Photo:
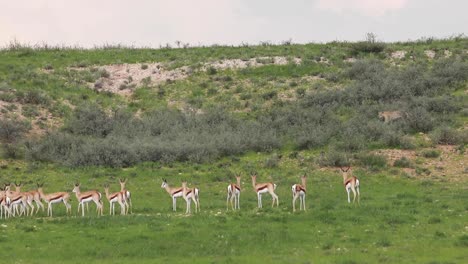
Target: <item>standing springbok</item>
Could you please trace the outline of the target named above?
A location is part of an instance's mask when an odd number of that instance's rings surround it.
[[[11,211],[9,206],[9,199],[7,198],[5,188],[3,187],[4,188],[0,188],[0,219],[4,216],[5,219],[11,216]]]
[[[107,183],[104,187],[106,197],[109,202],[110,208],[110,215],[115,215],[115,203],[119,203],[121,210],[121,215],[125,215],[127,213],[126,210],[127,206],[124,192],[117,192],[110,194],[109,193],[109,186]]]
[[[21,193],[15,191],[11,191],[11,187],[10,183],[6,183],[8,184],[5,184],[5,193],[7,198],[6,203],[7,201],[7,207],[13,208],[12,209],[12,215],[15,216],[17,212],[19,216],[24,215],[22,214],[28,215],[27,199],[27,196]],[[18,207],[20,207],[20,209],[18,212]]]
[[[128,211],[128,207],[130,207],[130,213],[132,213],[133,205],[132,207],[131,195],[130,191],[129,191],[125,188],[126,182],[127,184],[127,179],[120,179],[119,177],[119,181],[121,188],[121,192],[123,192],[125,196],[125,203],[127,207],[127,213]]]
[[[171,188],[165,179],[164,178],[162,183],[161,188],[165,189],[167,193],[171,196],[172,200],[173,208],[174,213],[176,210],[176,199],[180,197],[183,197],[182,188],[183,187]]]
[[[189,188],[187,187],[187,183],[188,182],[184,181],[182,183],[182,195],[187,204],[186,210],[186,214],[192,213],[191,212],[191,201],[193,201],[195,205],[195,212],[200,211],[199,192],[198,188]]]
[[[350,166],[347,167],[349,168],[345,169],[344,170],[341,166],[340,168],[342,172],[343,180],[344,185],[347,192],[348,198],[348,203],[350,203],[350,192],[352,191],[354,195],[353,202],[354,203],[356,199],[356,192],[358,199],[358,203],[360,203],[360,193],[359,189],[360,183],[358,178],[354,176],[348,176],[353,174]]]
[[[301,176],[301,180],[302,184],[296,184],[292,185],[293,203],[293,212],[297,211],[296,210],[295,207],[295,203],[298,197],[300,200],[300,209],[298,210],[302,210],[306,211],[305,201],[306,195],[306,175],[302,175],[304,176]]]
[[[36,203],[37,209],[35,213],[36,214],[38,213],[40,208],[42,208],[42,211],[44,211],[44,206],[41,201],[39,192],[37,190],[33,190],[28,192],[21,192],[21,187],[22,189],[23,185],[21,181],[19,184],[15,182],[15,184],[16,192],[24,194],[27,198],[27,204],[31,207],[31,211],[32,210],[30,215],[32,215],[34,214],[34,210],[33,201]]]
[[[277,208],[279,206],[279,202],[278,195],[275,194],[274,190],[276,189],[277,185],[273,183],[270,182],[266,183],[256,183],[256,180],[257,174],[255,173],[251,175],[252,180],[252,184],[256,193],[257,193],[258,203],[258,208],[262,208],[262,194],[268,192],[269,192],[272,197],[272,208],[274,205],[276,199]]]
[[[229,202],[230,200],[232,210],[240,209],[240,202],[241,182],[241,177],[239,173],[236,177],[237,183],[238,184],[233,183],[229,184],[227,188],[227,195],[226,208],[228,211],[229,206]],[[233,205],[233,201],[234,199],[234,203]]]
[[[80,206],[82,207],[82,214],[83,218],[85,216],[84,209],[84,204],[92,201],[96,204],[97,208],[97,212],[98,216],[103,214],[103,204],[101,200],[102,195],[101,194],[101,193],[95,190],[87,191],[82,193],[80,190],[80,184],[78,183],[74,185],[74,188],[72,192],[74,192],[77,198],[79,203],[78,208],[78,212],[79,214]]]
[[[62,200],[65,205],[67,214],[70,213],[71,215],[71,204],[69,203],[70,195],[68,192],[59,192],[47,194],[44,194],[43,189],[43,184],[41,184],[37,183],[38,189],[36,190],[40,193],[40,198],[45,201],[48,205],[47,212],[47,216],[53,217],[52,216],[52,204],[62,202]]]

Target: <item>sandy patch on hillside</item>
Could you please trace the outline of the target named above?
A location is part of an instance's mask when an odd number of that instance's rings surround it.
[[[389,166],[393,166],[395,161],[405,157],[418,167],[428,169],[428,173],[417,174],[415,168],[405,168],[402,170],[413,177],[458,182],[466,182],[468,179],[468,175],[465,171],[468,166],[468,153],[461,154],[456,151],[456,146],[448,145],[439,145],[434,148],[441,152],[439,158],[426,158],[419,154],[423,151],[391,149],[378,150],[374,152],[374,154],[386,156]]]
[[[395,59],[401,59],[405,58],[405,57],[407,53],[407,51],[401,50],[400,51],[396,51],[391,53],[391,57]]]
[[[444,57],[447,58],[451,57],[452,56],[452,52],[449,50],[444,50]]]
[[[145,85],[153,85],[168,81],[173,81],[183,79],[189,76],[189,67],[183,67],[172,70],[165,69],[161,63],[151,63],[147,64],[143,63],[138,63],[136,64],[119,64],[100,66],[97,68],[100,70],[105,70],[109,76],[99,78],[95,83],[90,84],[91,88],[101,91],[106,91],[127,96],[132,94],[135,88]]]
[[[264,57],[252,58],[247,60],[239,59],[229,59],[212,62],[205,63],[201,70],[207,70],[212,67],[216,69],[222,69],[220,70],[229,69],[241,69],[249,67],[258,67],[266,65],[286,65],[291,62],[285,57],[276,56],[274,57]],[[301,58],[292,58],[292,63],[299,65],[302,61]]]
[[[434,59],[436,54],[436,52],[432,50],[425,50],[424,52],[426,56],[430,59]]]

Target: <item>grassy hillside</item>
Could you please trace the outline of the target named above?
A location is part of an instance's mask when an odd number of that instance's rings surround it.
[[[296,44],[229,47],[220,46],[187,48],[139,49],[120,47],[105,47],[92,50],[14,45],[0,52],[0,182],[25,181],[25,190],[35,189],[35,182],[44,182],[44,192],[71,191],[73,184],[80,181],[83,189],[102,189],[109,182],[113,191],[118,189],[117,178],[127,177],[134,199],[134,213],[128,216],[96,217],[93,205],[87,217],[77,217],[77,199],[72,195],[72,216],[66,216],[63,205],[55,205],[53,219],[41,212],[36,216],[0,220],[0,258],[12,262],[40,263],[89,261],[94,262],[175,262],[216,263],[234,262],[261,263],[401,263],[464,263],[468,241],[466,191],[468,157],[465,150],[468,139],[468,38],[456,38],[399,43],[380,43],[370,39],[359,43]],[[201,213],[189,216],[183,215],[184,201],[178,200],[178,213],[171,212],[171,198],[160,186],[163,177],[178,187],[183,179],[201,190]],[[280,208],[270,209],[270,195],[264,195],[264,209],[256,209],[256,195],[252,189],[249,172],[259,172],[259,181],[273,181],[278,185]],[[348,205],[339,166],[351,165],[361,181],[361,205]],[[299,175],[308,174],[307,212],[292,213],[291,185],[300,181]],[[226,212],[226,188],[237,172],[242,172],[241,212]],[[378,118],[381,111],[398,112],[400,117],[387,123]]]

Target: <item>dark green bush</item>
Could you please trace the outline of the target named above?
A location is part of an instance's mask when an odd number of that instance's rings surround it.
[[[332,149],[325,154],[322,155],[318,158],[317,162],[320,166],[337,167],[349,166],[349,161],[345,153]]]
[[[443,128],[439,128],[431,133],[431,138],[434,143],[438,144],[455,145],[463,143],[467,143],[462,139],[464,138],[462,132],[461,132],[449,127],[441,127]]]
[[[386,46],[385,43],[380,42],[366,41],[362,41],[360,42],[352,43],[350,51],[353,56],[357,55],[360,53],[378,53],[383,52]]]
[[[401,159],[395,160],[393,165],[394,167],[407,168],[412,168],[413,166],[412,162],[407,158],[406,157],[402,157]]]
[[[10,143],[16,142],[20,140],[26,132],[30,130],[31,126],[29,122],[23,121],[19,121],[1,118],[0,121],[0,140],[1,142]]]
[[[440,151],[433,149],[429,150],[423,150],[421,153],[422,156],[426,158],[435,158],[439,157],[441,153],[440,152]]]
[[[359,154],[358,157],[359,163],[364,166],[372,168],[382,168],[386,167],[387,163],[387,161],[385,157],[381,155],[371,154]]]

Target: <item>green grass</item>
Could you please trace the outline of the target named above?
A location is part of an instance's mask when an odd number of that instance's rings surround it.
[[[44,192],[71,191],[73,184],[79,180],[83,190],[100,188],[106,183],[111,183],[111,191],[118,191],[118,177],[129,178],[128,189],[132,191],[134,210],[132,215],[110,217],[107,201],[105,205],[106,216],[96,217],[93,204],[87,217],[76,216],[77,200],[72,194],[72,216],[66,216],[64,205],[54,205],[54,218],[48,218],[41,212],[38,216],[0,220],[0,258],[3,263],[70,263],[74,262],[115,263],[137,262],[142,263],[380,263],[463,263],[468,258],[467,207],[468,194],[464,183],[423,181],[410,177],[398,168],[387,166],[384,158],[367,154],[358,157],[358,163],[367,169],[355,168],[355,174],[361,179],[361,205],[348,205],[340,173],[332,170],[317,170],[314,160],[327,146],[299,152],[288,142],[274,153],[250,153],[237,157],[226,157],[209,164],[174,163],[167,165],[144,163],[129,168],[119,169],[89,167],[74,169],[48,164],[0,159],[0,182],[24,181],[26,190],[33,189],[36,181],[45,182]],[[454,56],[467,56],[468,38],[453,38],[444,40],[430,39],[405,43],[386,43],[384,51],[378,54],[362,53],[352,55],[353,43],[336,42],[324,44],[196,47],[187,49],[140,49],[120,47],[107,47],[92,49],[32,48],[20,46],[0,51],[0,99],[5,102],[17,102],[23,104],[23,114],[33,122],[39,110],[47,109],[60,122],[67,119],[75,107],[86,101],[93,101],[108,109],[126,106],[133,112],[170,107],[192,107],[206,109],[220,107],[247,119],[261,117],[263,112],[285,103],[281,98],[288,94],[303,97],[325,90],[342,89],[352,83],[341,75],[348,65],[343,60],[353,56],[357,59],[379,59],[388,67],[416,64],[431,64],[444,56],[444,50],[449,49]],[[139,88],[129,97],[88,89],[87,82],[92,83],[104,73],[91,69],[79,71],[68,68],[124,63],[147,63],[160,62],[169,70],[187,65],[196,71],[189,78]],[[167,178],[171,185],[179,185],[184,179],[201,190],[201,213],[189,216],[184,215],[185,204],[180,198],[177,213],[172,212],[170,196],[160,187],[162,178]],[[237,70],[217,70],[210,72],[196,72],[204,63],[226,59],[247,59],[274,56],[302,59],[302,64],[273,65]],[[265,194],[263,210],[256,209],[256,197],[246,172],[258,171],[260,181],[273,181],[278,184],[279,208],[269,208],[271,197]],[[243,171],[243,191],[241,195],[241,212],[226,212],[226,185],[234,179],[233,172]],[[303,172],[308,174],[307,212],[292,213],[290,185],[298,182]],[[340,121],[350,121],[356,110],[342,105],[335,113]],[[452,93],[464,106],[468,100],[466,82]],[[404,163],[400,167],[416,167],[416,173],[428,173],[421,158],[414,163]],[[468,119],[466,110],[453,118],[453,127],[463,127]],[[418,150],[432,146],[420,134],[414,134]],[[406,50],[407,56],[399,61],[390,58],[391,51]],[[424,53],[425,49],[436,51],[436,58],[430,61]],[[1,109],[3,114],[10,113],[18,107],[13,104]],[[330,63],[319,63],[321,57],[325,57]],[[374,142],[375,150],[382,146]]]
[[[44,192],[70,190],[74,181],[80,181],[83,190],[99,188],[106,182],[112,182],[111,190],[118,190],[117,177],[129,177],[128,189],[133,193],[134,215],[96,218],[93,205],[87,217],[76,216],[76,199],[73,195],[73,215],[66,218],[63,204],[54,207],[54,218],[47,218],[41,213],[35,218],[24,217],[0,221],[0,258],[14,262],[38,263],[87,261],[99,263],[156,262],[204,263],[209,262],[222,263],[237,262],[256,263],[269,261],[275,263],[399,263],[403,260],[415,263],[461,263],[467,257],[466,228],[468,193],[457,184],[425,182],[389,175],[384,171],[370,174],[363,170],[354,171],[361,180],[361,205],[348,205],[340,174],[333,171],[316,171],[309,168],[307,206],[308,212],[292,213],[290,186],[298,181],[304,169],[285,157],[276,168],[268,168],[258,165],[265,155],[249,154],[239,160],[226,159],[210,165],[175,164],[170,167],[161,167],[157,164],[149,163],[126,169],[91,168],[75,170],[43,164],[29,165],[12,162],[3,170],[2,175],[2,180],[21,180],[27,182],[26,187],[32,188],[35,180],[46,181]],[[264,196],[264,209],[256,209],[256,196],[252,189],[249,177],[244,174],[242,181],[241,210],[237,212],[226,212],[225,195],[227,183],[231,180],[230,171],[245,171],[249,169],[259,170],[259,181],[273,180],[278,186],[277,190],[280,200],[280,208],[270,208],[271,197]],[[183,214],[185,206],[182,200],[178,200],[178,212],[172,213],[170,196],[160,187],[163,176],[173,185],[179,185],[183,178],[200,188],[201,213],[189,216]],[[108,205],[106,201],[104,213],[108,214]]]

